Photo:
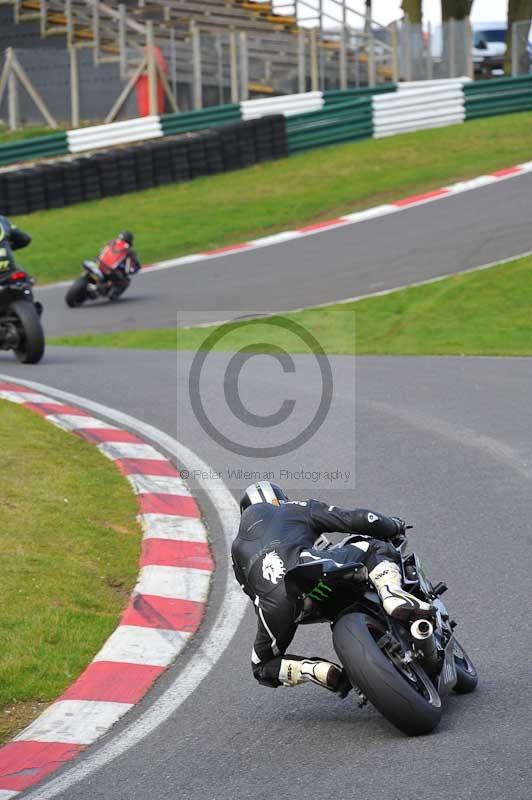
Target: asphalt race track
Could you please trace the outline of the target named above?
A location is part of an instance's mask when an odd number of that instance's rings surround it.
[[[331,408],[321,428],[297,450],[262,464],[227,450],[204,432],[193,414],[188,385],[193,353],[85,350],[50,347],[41,366],[24,367],[2,353],[0,372],[79,394],[138,417],[177,438],[219,472],[237,497],[247,481],[229,474],[242,466],[294,473],[283,482],[294,498],[314,496],[343,505],[361,504],[404,517],[415,525],[410,540],[434,580],[445,580],[451,588],[445,598],[459,625],[456,633],[478,667],[481,682],[475,695],[447,698],[440,727],[430,736],[408,740],[369,707],[359,710],[351,694],[344,702],[315,686],[270,691],[255,684],[248,663],[256,626],[251,604],[232,643],[211,672],[177,712],[135,746],[60,793],[44,794],[49,780],[27,794],[71,800],[257,800],[292,798],[308,800],[439,800],[447,796],[464,800],[529,800],[532,775],[530,755],[532,670],[530,658],[530,597],[532,443],[530,439],[530,401],[532,381],[529,358],[330,358],[334,391]],[[43,291],[48,333],[174,324],[176,305],[190,307],[190,319],[220,318],[219,309],[235,310],[234,292],[243,310],[301,306],[398,285],[532,250],[532,177],[528,175],[395,215],[284,245],[141,277],[127,303],[72,312],[62,305],[63,289]],[[244,407],[257,414],[273,413],[287,396],[296,404],[281,433],[287,439],[299,432],[303,420],[311,418],[323,392],[318,366],[313,356],[294,356],[293,371],[283,372],[275,357],[255,355],[241,368]],[[211,628],[227,569],[214,512],[200,491],[199,498],[210,529],[217,569],[206,619],[201,633],[144,700],[106,736],[58,775],[67,777],[135,722],[180,673]],[[240,423],[222,398],[224,383],[234,367],[231,354],[212,354],[201,384],[201,398],[219,431],[239,442],[261,436]],[[333,657],[327,625],[301,628],[292,652]],[[340,471],[343,477],[296,477],[301,468],[317,473]]]
[[[69,311],[64,303],[65,287],[42,289],[36,293],[45,305],[44,323],[47,336],[79,332],[109,331],[140,328],[173,327],[179,312],[180,325],[217,320],[244,313],[275,311],[312,305],[399,286],[499,260],[532,250],[532,227],[530,223],[532,203],[532,174],[525,175],[453,196],[395,214],[277,245],[140,276],[111,314],[105,302]],[[142,234],[137,232],[139,251],[142,256]],[[77,277],[78,265],[72,264],[72,278]]]
[[[440,798],[447,795],[475,800],[529,800],[532,772],[529,758],[531,669],[529,649],[530,619],[524,598],[529,595],[532,452],[528,405],[532,382],[528,359],[412,358],[358,358],[356,380],[356,483],[355,487],[300,481],[300,496],[316,495],[343,504],[363,503],[405,516],[416,525],[410,542],[424,558],[432,577],[449,582],[449,604],[460,625],[457,633],[477,664],[482,679],[476,695],[449,698],[439,730],[428,738],[408,739],[397,733],[371,707],[360,711],[351,697],[343,702],[316,687],[272,691],[256,686],[248,666],[255,624],[251,606],[230,648],[191,698],[166,722],[134,748],[57,797],[80,800],[154,800],[224,800],[273,797],[338,798]],[[23,368],[2,357],[1,372],[40,381],[113,405],[176,435],[222,474],[242,462],[202,435],[189,407],[175,401],[185,390],[191,355],[179,358],[177,392],[175,353],[127,353],[73,350],[57,348],[50,351],[46,367]],[[318,470],[351,463],[349,436],[330,439],[321,429],[305,447],[305,466]],[[278,396],[271,389],[280,376],[275,360],[259,356],[246,365],[254,388],[253,410],[259,413],[278,406]],[[353,425],[352,357],[331,358],[336,397],[335,422],[339,429]],[[321,387],[315,387],[311,358],[296,357],[297,383],[289,384],[303,417]],[[296,638],[295,652],[331,655],[327,626],[302,629]],[[184,665],[182,657],[141,705],[109,734],[113,738],[153,700]],[[213,385],[225,371],[230,355],[217,354],[209,372]],[[221,582],[228,565],[219,561],[212,511],[206,508],[218,562],[217,582]],[[227,410],[224,420],[226,434],[240,435],[242,427]],[[301,461],[298,453],[285,456],[285,468],[296,470]],[[210,609],[203,635],[208,631],[214,608]]]

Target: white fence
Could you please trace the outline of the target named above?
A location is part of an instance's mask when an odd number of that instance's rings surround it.
[[[465,100],[463,90],[464,78],[455,80],[433,81],[427,86],[425,82],[400,85],[395,93],[377,95],[372,98],[373,112],[374,138],[381,138],[401,133],[462,123],[465,119]]]

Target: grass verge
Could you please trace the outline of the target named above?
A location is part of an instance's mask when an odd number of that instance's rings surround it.
[[[295,322],[315,337],[318,344],[327,354],[488,355],[532,355],[532,257],[526,257],[507,264],[451,277],[433,283],[400,290],[384,296],[319,308],[312,308],[272,318],[268,321],[254,320],[230,325],[226,334],[212,349],[231,351],[243,348],[263,352],[281,347],[291,352],[308,352],[309,348],[298,335],[289,330],[283,319]],[[128,348],[196,350],[209,348],[207,340],[217,327],[149,330],[64,337],[52,340],[51,344]]]
[[[57,429],[29,410],[0,400],[0,438],[3,463],[2,498],[0,509],[0,559],[2,578],[0,673],[0,744],[19,731],[78,676],[116,626],[120,614],[134,585],[138,569],[140,532],[136,522],[137,504],[128,484],[115,467],[91,444]]]
[[[461,125],[376,140],[368,140],[330,147],[234,172],[56,210],[42,211],[16,220],[34,236],[31,249],[20,253],[20,262],[43,283],[75,276],[83,259],[93,257],[104,242],[125,227],[136,232],[139,252],[145,263],[230,244],[392,200],[532,159],[532,112],[472,121]]]
[[[21,129],[14,131],[9,130],[6,126],[0,124],[0,145],[32,138],[44,136],[56,133],[64,129],[62,128],[58,128],[54,130],[45,125],[39,126],[38,125],[25,127]]]

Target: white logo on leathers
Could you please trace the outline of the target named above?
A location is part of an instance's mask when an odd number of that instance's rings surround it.
[[[372,523],[378,520],[380,518],[379,517],[371,512],[369,512],[367,516],[368,522],[371,523]]]
[[[264,578],[275,584],[285,575],[286,569],[282,560],[278,554],[273,550],[264,557],[262,565],[262,573]]]

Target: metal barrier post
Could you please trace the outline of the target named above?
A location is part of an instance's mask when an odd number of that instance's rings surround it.
[[[67,30],[67,45],[70,47],[73,43],[73,35],[74,31],[73,27],[72,10],[72,0],[66,0],[65,5],[66,26]]]
[[[123,80],[126,76],[127,66],[126,33],[126,6],[121,2],[118,7],[119,15],[118,31],[119,43],[119,51],[120,75]]]
[[[300,27],[298,33],[298,92],[302,93],[306,91],[306,74],[305,51],[305,32],[304,28]]]
[[[157,71],[155,58],[153,21],[149,20],[146,24],[147,46],[148,74],[149,114],[154,117],[158,114],[157,91]]]
[[[472,25],[469,17],[466,21],[466,52],[467,72],[467,76],[472,79],[474,78],[473,51],[473,34]]]
[[[450,18],[449,23],[449,78],[455,78],[456,58],[455,25],[455,20]]]
[[[512,22],[511,41],[511,45],[512,49],[511,56],[511,73],[513,77],[519,76],[519,68],[518,47],[517,26],[517,22]]]
[[[245,101],[249,99],[249,88],[248,65],[248,46],[247,35],[245,31],[240,31],[240,65],[241,87],[241,99]]]
[[[171,77],[172,93],[175,100],[177,103],[177,74],[176,51],[175,30],[176,29],[172,28],[170,37],[171,59]]]
[[[427,28],[427,40],[426,44],[427,52],[426,50],[427,58],[426,62],[427,68],[427,80],[433,80],[433,69],[432,46],[432,26],[429,20]]]
[[[222,34],[218,32],[215,36],[215,48],[217,60],[218,97],[218,102],[220,105],[224,103],[223,68],[223,53]]]
[[[404,45],[405,45],[404,49],[406,64],[406,68],[405,72],[407,81],[412,81],[412,62],[411,33],[411,26],[409,21],[406,17],[403,27]]]
[[[98,2],[92,4],[93,50],[93,58],[94,64],[98,64],[100,53],[100,20],[99,16],[100,6]]]
[[[340,89],[344,90],[347,89],[347,16],[345,0],[343,0],[342,7],[342,22],[340,34],[340,60],[339,64],[340,78]]]
[[[193,108],[199,111],[202,107],[202,85],[201,62],[201,50],[200,33],[195,21],[190,21],[190,29],[192,45],[193,71]]]
[[[231,29],[229,36],[230,60],[230,74],[231,96],[231,103],[239,103],[238,70],[237,36],[235,29]]]
[[[375,86],[377,82],[376,79],[375,46],[375,38],[371,33],[368,37],[368,82],[370,87]]]
[[[17,130],[18,126],[19,113],[18,94],[18,87],[15,72],[11,67],[9,74],[8,81],[8,118],[10,130]]]
[[[45,38],[46,34],[46,30],[47,12],[46,0],[40,0],[40,34],[41,38]]]
[[[80,123],[80,108],[79,85],[79,75],[77,49],[73,46],[69,47],[70,65],[70,80],[71,102],[71,123],[73,128],[79,127]]]
[[[396,83],[399,81],[398,50],[398,38],[397,23],[396,21],[391,24],[392,44],[392,74],[393,82]]]
[[[311,91],[319,91],[319,77],[317,43],[317,33],[315,27],[310,30],[310,46],[311,68]]]

